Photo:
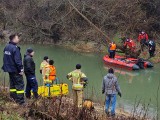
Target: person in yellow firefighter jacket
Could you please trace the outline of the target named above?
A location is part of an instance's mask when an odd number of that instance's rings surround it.
[[[53,66],[54,62],[53,60],[49,60],[49,65],[45,66],[44,71],[44,82],[45,86],[47,84],[53,84],[53,83],[56,79],[56,69],[54,65]]]
[[[86,84],[88,79],[87,79],[86,75],[82,72],[81,71],[81,65],[79,64],[76,65],[76,70],[75,70],[71,72],[67,75],[67,79],[71,80],[73,84],[72,85],[73,97],[73,101],[76,107],[82,107],[83,99],[83,90]]]
[[[45,56],[42,63],[40,65],[40,72],[42,75],[43,77],[44,75],[44,70],[45,66],[49,65],[48,61],[49,63],[49,59],[48,56]]]

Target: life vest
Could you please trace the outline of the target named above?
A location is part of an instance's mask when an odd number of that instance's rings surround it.
[[[130,40],[125,42],[124,46],[126,46],[127,48],[127,46],[131,49],[135,48],[135,46],[136,46],[134,41],[130,39]]]
[[[130,40],[130,42],[133,48],[134,47],[136,46],[136,45],[134,41],[132,40]]]
[[[56,70],[54,66],[49,66],[50,69],[49,80],[53,80],[51,81],[55,80],[56,76]]]
[[[147,41],[148,41],[148,36],[145,32],[144,34],[139,34],[138,41],[142,41],[140,40],[144,39]]]
[[[116,50],[116,44],[111,44],[110,49],[111,50]]]
[[[44,80],[53,81],[56,79],[56,69],[53,65],[49,65],[45,67],[45,76]],[[47,79],[46,77],[47,75]]]

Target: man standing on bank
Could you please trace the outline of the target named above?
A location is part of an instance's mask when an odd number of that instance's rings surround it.
[[[25,103],[24,98],[24,87],[23,74],[23,70],[22,59],[20,51],[20,47],[17,46],[17,44],[18,44],[20,40],[18,34],[14,34],[9,37],[10,41],[9,42],[5,47],[3,53],[3,63],[2,70],[3,68],[4,72],[8,72],[9,73],[10,83],[10,96],[14,101],[15,99],[16,103],[20,104],[21,105]]]
[[[102,94],[105,94],[106,99],[105,104],[105,111],[108,116],[110,115],[109,112],[109,108],[111,103],[111,116],[113,117],[115,116],[116,102],[117,97],[116,99],[116,97],[118,92],[118,94],[121,98],[121,91],[118,83],[117,78],[114,74],[114,71],[111,67],[108,71],[108,74],[105,76],[104,77],[102,83]]]
[[[31,89],[32,91],[35,99],[39,98],[38,97],[38,92],[37,94],[38,88],[38,83],[36,79],[35,70],[35,63],[33,59],[34,53],[33,49],[29,48],[28,48],[26,52],[26,55],[24,57],[24,74],[25,72],[27,82],[25,94],[26,96],[26,98],[31,99]]]
[[[68,79],[72,82],[72,87],[73,97],[73,101],[76,107],[80,108],[82,107],[83,97],[83,90],[88,79],[85,74],[81,71],[81,65],[79,64],[76,65],[76,70],[72,71],[73,72],[68,73],[67,78]]]

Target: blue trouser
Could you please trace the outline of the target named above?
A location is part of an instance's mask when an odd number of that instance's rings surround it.
[[[38,83],[36,79],[36,76],[34,75],[26,75],[27,82],[26,89],[25,93],[26,97],[30,99],[31,97],[31,91],[32,91],[35,98],[38,98],[38,92],[37,94],[38,88]]]
[[[110,52],[109,58],[115,58],[115,50],[110,50],[110,51],[109,54]]]
[[[111,105],[111,115],[115,115],[116,101],[116,94],[108,94],[106,97],[105,110],[106,113],[110,112],[109,111],[110,103]]]

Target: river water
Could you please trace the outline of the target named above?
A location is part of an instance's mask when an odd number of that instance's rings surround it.
[[[21,45],[22,56],[23,54],[24,56],[25,51],[28,47],[32,47],[34,49],[35,53],[34,59],[36,64],[36,75],[40,85],[42,84],[42,80],[41,76],[39,72],[39,67],[45,55],[49,56],[49,58],[54,60],[55,61],[55,65],[57,69],[57,74],[60,81],[60,82],[67,83],[70,85],[69,87],[71,88],[71,84],[66,78],[67,73],[75,69],[75,65],[79,62],[82,66],[82,71],[86,74],[89,79],[89,83],[87,87],[85,89],[85,98],[90,98],[97,102],[99,102],[103,103],[104,101],[104,97],[101,93],[101,88],[102,80],[103,76],[107,74],[107,72],[108,66],[105,66],[102,59],[104,55],[105,54],[95,53],[82,53],[55,46],[35,45]],[[137,100],[137,102],[141,101],[140,105],[147,104],[145,105],[146,107],[148,103],[149,105],[149,110],[154,113],[156,112],[157,105],[158,107],[160,103],[160,89],[158,93],[158,86],[160,83],[160,65],[158,64],[157,63],[153,69],[149,69],[137,71],[126,71],[119,69],[115,69],[118,79],[122,92],[122,98],[118,98],[118,103],[117,107],[121,108],[128,111],[131,111],[136,102]],[[1,57],[0,62],[0,66],[2,66],[2,53],[4,46],[5,45],[0,45],[0,51]],[[7,81],[8,75],[5,75],[2,71],[0,76],[2,81],[5,77],[6,81]],[[8,86],[8,81],[4,83]]]

